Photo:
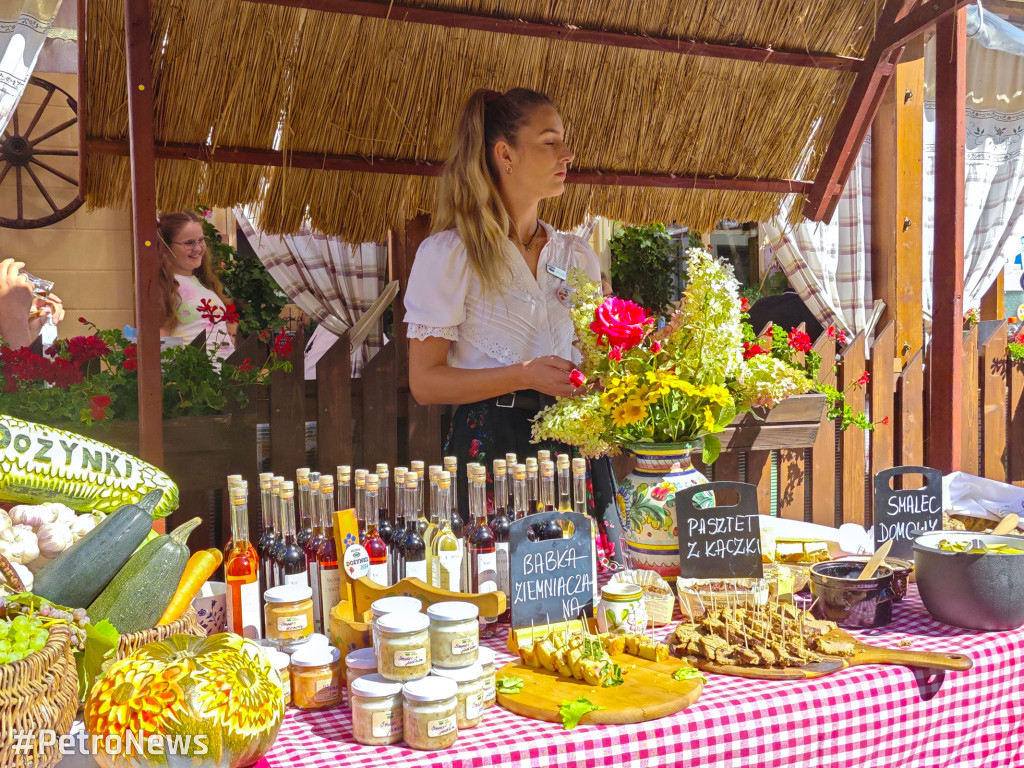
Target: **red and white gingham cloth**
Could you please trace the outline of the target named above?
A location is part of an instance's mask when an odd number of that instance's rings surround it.
[[[815,680],[774,682],[710,675],[701,698],[687,710],[665,718],[632,725],[581,725],[567,732],[560,725],[516,716],[497,705],[487,711],[482,725],[462,733],[454,746],[445,752],[420,752],[403,747],[363,747],[353,741],[349,709],[345,705],[326,712],[306,713],[291,709],[272,750],[259,764],[260,768],[312,768],[342,766],[436,766],[472,768],[502,764],[518,766],[714,766],[718,768],[943,768],[1018,768],[1024,765],[1024,700],[1020,676],[1024,661],[1024,631],[975,633],[942,625],[929,618],[913,584],[907,598],[894,606],[894,621],[886,628],[858,634],[868,643],[893,647],[906,638],[909,650],[965,653],[975,661],[970,672],[931,672],[890,665],[859,666]],[[498,667],[512,659],[501,639],[486,643],[498,651]]]

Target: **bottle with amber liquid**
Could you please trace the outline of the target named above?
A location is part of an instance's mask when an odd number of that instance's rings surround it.
[[[548,512],[553,512],[557,511],[555,495],[555,470],[554,463],[549,460],[540,461],[540,501],[541,511]],[[544,540],[561,539],[563,535],[562,527],[555,518],[540,525],[536,531],[537,539]]]
[[[426,555],[426,568],[430,585],[435,587],[439,586],[433,580],[434,575],[432,542],[441,522],[438,515],[438,504],[437,500],[438,488],[438,476],[442,469],[440,465],[430,465],[428,469],[429,487],[429,514],[427,527],[421,534],[423,539]]]
[[[328,627],[332,610],[340,600],[340,576],[337,549],[334,532],[334,496],[333,479],[328,475],[322,475],[320,479],[320,511],[324,526],[324,534],[317,552],[321,600],[321,614],[324,626]]]
[[[369,578],[381,586],[390,586],[387,547],[379,533],[379,507],[379,476],[375,474],[369,474],[366,479],[365,508],[365,513],[367,521],[367,531],[364,545],[369,559]]]
[[[422,537],[419,532],[419,520],[416,516],[415,507],[417,503],[419,487],[418,476],[416,472],[410,470],[405,479],[407,502],[414,508],[411,513],[407,509],[407,526],[406,535],[402,549],[403,571],[403,578],[417,578],[425,583],[429,583],[426,568],[426,558],[425,545]]]
[[[510,523],[506,507],[508,496],[506,488],[507,471],[505,460],[495,459],[493,463],[493,487],[494,509],[489,522],[494,538],[497,580],[497,588],[507,595],[507,604],[511,603],[510,578]],[[498,617],[499,622],[508,623],[510,619],[510,607],[507,607],[505,612]]]
[[[390,537],[387,542],[389,551],[390,575],[392,585],[398,583],[404,576],[402,557],[402,550],[406,533],[406,494],[404,484],[408,469],[400,466],[394,468],[395,500],[395,521]]]
[[[248,525],[247,490],[243,487],[235,486],[229,492],[229,501],[231,509],[232,546],[225,563],[227,630],[251,639],[260,639],[262,620],[258,553],[249,541]]]
[[[498,590],[497,575],[497,561],[495,551],[495,538],[487,521],[486,470],[481,467],[471,472],[469,478],[470,484],[469,491],[470,511],[475,521],[467,536],[467,548],[470,561],[468,592],[482,594]],[[496,630],[496,619],[484,619],[481,625],[481,637],[492,637]]]
[[[227,481],[228,499],[230,500],[230,494],[232,489],[236,487],[241,487],[245,488],[248,494],[248,486],[242,475],[239,474],[227,475]],[[222,553],[225,561],[233,546],[233,542],[230,538],[225,544]],[[230,509],[230,501],[229,502]]]
[[[319,563],[317,557],[317,552],[324,536],[324,526],[320,500],[320,473],[312,472],[310,475],[308,489],[312,530],[312,534],[303,548],[306,561],[307,578],[312,591],[315,632],[322,632],[325,628],[329,628],[323,619],[321,600],[319,572]]]
[[[300,548],[304,548],[312,534],[312,526],[309,499],[309,482],[310,470],[306,468],[298,468],[296,472],[296,491],[298,516],[297,533],[297,542]]]
[[[527,512],[532,515],[540,510],[539,481],[537,458],[532,457],[528,457],[525,462],[526,470]]]

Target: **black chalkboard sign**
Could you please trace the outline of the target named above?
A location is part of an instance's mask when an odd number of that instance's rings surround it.
[[[892,539],[891,557],[913,559],[912,541],[917,535],[942,528],[942,474],[936,469],[918,466],[899,466],[876,473],[874,480],[874,536],[876,548],[886,541]],[[891,486],[892,478],[908,474],[919,474],[924,476],[925,484],[922,488],[894,490]]]
[[[720,481],[690,487],[678,492],[675,497],[680,559],[680,576],[684,578],[763,578],[763,568],[760,543],[760,530],[756,486],[745,483]],[[739,493],[739,502],[734,506],[718,506],[699,508],[693,498],[709,491],[717,492],[733,490]]]
[[[527,516],[512,523],[510,534],[510,578],[512,594],[508,598],[513,628],[579,618],[581,614],[591,615],[593,610],[594,580],[592,553],[592,520],[585,514],[547,512]],[[571,538],[530,541],[527,537],[532,526],[544,523],[551,519],[571,522],[575,529]]]

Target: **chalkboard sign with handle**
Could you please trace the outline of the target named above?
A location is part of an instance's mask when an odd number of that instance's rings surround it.
[[[899,466],[876,473],[874,480],[874,537],[876,548],[886,541],[892,539],[893,543],[890,555],[896,558],[913,558],[912,542],[917,535],[942,528],[942,475],[937,469],[919,466]],[[922,488],[893,490],[891,481],[895,477],[910,474],[921,474],[926,483]]]
[[[591,519],[585,514],[546,512],[527,516],[512,523],[510,534],[510,573],[511,593],[510,598],[512,628],[519,628],[580,617],[581,612],[592,614],[593,606]],[[571,538],[530,541],[527,536],[531,527],[544,524],[551,519],[570,522],[574,528]]]
[[[741,482],[721,481],[689,487],[677,493],[675,500],[680,559],[680,576],[684,578],[763,578],[763,567],[760,544],[760,530],[756,486]],[[716,506],[700,508],[693,499],[700,494],[712,491],[718,500],[722,491],[738,492],[739,500],[735,506]]]

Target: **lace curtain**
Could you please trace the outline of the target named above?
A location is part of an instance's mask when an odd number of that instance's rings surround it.
[[[48,31],[59,9],[61,0],[8,0],[0,5],[0,132],[6,128],[31,76]]]

